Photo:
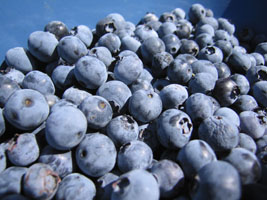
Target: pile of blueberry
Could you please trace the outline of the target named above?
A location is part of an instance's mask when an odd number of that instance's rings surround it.
[[[4,200],[47,199],[64,200],[110,199],[115,200],[146,200],[169,199],[175,200],[242,199],[267,199],[267,87],[267,39],[265,35],[255,33],[247,27],[236,32],[235,25],[225,18],[215,18],[212,11],[200,4],[193,4],[187,14],[181,7],[161,14],[158,18],[154,13],[146,13],[137,25],[125,20],[123,16],[113,12],[97,22],[95,29],[82,25],[69,29],[62,21],[52,21],[46,25],[42,31],[35,31],[29,35],[27,48],[17,47],[8,50],[1,66],[0,87],[0,198]]]

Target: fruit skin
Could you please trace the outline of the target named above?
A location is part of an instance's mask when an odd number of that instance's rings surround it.
[[[45,25],[44,30],[45,31],[47,31],[55,35],[58,40],[59,40],[65,36],[69,35],[69,31],[68,28],[63,22],[59,21],[50,21],[49,23]]]
[[[58,150],[68,150],[76,146],[81,142],[84,137],[87,130],[87,121],[85,116],[81,110],[72,106],[64,106],[60,108],[59,108],[51,113],[47,119],[46,121],[45,134],[46,139],[49,145]]]
[[[69,32],[73,35],[77,37],[84,43],[87,48],[90,47],[91,44],[93,40],[93,35],[91,30],[88,26],[84,25],[79,25],[75,27]]]
[[[224,61],[223,60],[223,53],[221,49],[215,46],[207,46],[203,48],[199,51],[198,56],[199,59],[203,59],[211,61],[212,63],[216,63]]]
[[[191,5],[189,10],[188,13],[189,18],[190,22],[193,22],[191,23],[196,24],[202,19],[206,16],[206,11],[202,4],[196,3]]]
[[[230,200],[240,199],[241,195],[241,184],[239,175],[236,169],[230,164],[224,161],[216,161],[208,164],[199,170],[198,174],[200,179],[198,187],[196,193],[192,199],[199,200],[205,199],[218,200],[224,199],[226,198]]]
[[[92,56],[83,56],[75,63],[74,74],[76,79],[79,83],[82,86],[88,89],[95,89],[99,88],[102,84],[106,82],[107,78],[107,72],[105,64],[100,60]]]
[[[151,121],[157,118],[160,114],[162,110],[162,102],[159,95],[153,91],[145,90],[142,89],[137,91],[133,93],[129,100],[129,104],[128,108],[131,115],[137,120],[141,122],[146,123]]]
[[[239,143],[237,147],[243,148],[248,150],[255,154],[257,150],[257,148],[259,148],[257,144],[258,144],[258,141],[256,145],[256,143],[251,136],[248,135],[244,133],[239,133]]]
[[[75,81],[74,70],[74,66],[60,65],[55,68],[52,73],[51,78],[56,88],[60,91],[64,91],[68,88],[74,85],[76,80]]]
[[[28,168],[28,170],[24,176],[22,181],[23,185],[23,191],[25,195],[31,198],[43,200],[48,200],[52,199],[56,192],[58,188],[59,184],[61,180],[58,175],[59,174],[55,173],[49,165],[41,163],[36,163],[34,164]]]
[[[109,49],[109,51],[113,54],[115,54],[119,52],[121,44],[121,40],[120,39],[116,34],[112,33],[107,33],[105,34],[100,37],[96,46],[103,46]]]
[[[252,90],[253,95],[259,104],[265,107],[267,107],[267,81],[259,81],[253,85]]]
[[[5,132],[6,128],[5,121],[3,114],[3,110],[4,109],[0,108],[0,136],[2,136]]]
[[[256,65],[258,66],[254,66],[249,69],[246,73],[246,75],[245,75],[251,86],[253,86],[256,82],[261,81],[266,81],[267,79],[267,68],[266,66]]]
[[[22,84],[22,82],[25,77],[25,76],[21,71],[16,69],[12,67],[13,68],[7,68],[4,72],[4,76],[5,76],[16,82],[21,86]]]
[[[90,200],[94,199],[94,198],[96,194],[96,189],[94,184],[92,180],[85,176],[79,173],[71,173],[62,179],[59,186],[54,199],[59,200],[63,199],[68,200],[81,200],[86,199]]]
[[[74,104],[78,106],[79,105],[80,105],[83,100],[87,97],[93,95],[88,92],[84,90],[79,89],[74,87],[69,87],[69,88],[65,90],[62,96],[62,98],[73,103]]]
[[[97,133],[86,134],[86,135],[83,140],[78,146],[76,150],[76,162],[79,167],[82,171],[82,172],[91,177],[99,177],[111,171],[115,165],[116,161],[117,153],[115,146],[111,139],[105,135],[97,132]]]
[[[10,140],[8,144],[7,155],[9,160],[13,165],[18,166],[27,166],[34,162],[38,159],[40,151],[36,139],[35,135],[31,133],[25,133],[18,135],[18,134],[14,136],[14,138]]]
[[[28,38],[28,48],[31,54],[39,60],[45,63],[48,63],[56,60],[57,58],[58,60],[58,55],[57,51],[58,41],[55,36],[55,35],[49,32],[39,31],[35,31],[30,34]]]
[[[141,169],[136,169],[124,174],[119,177],[119,179],[112,184],[112,189],[111,200],[130,200],[134,199],[145,200],[155,200],[159,199],[160,195],[160,192],[158,184],[156,180],[151,173]]]
[[[146,169],[151,165],[153,157],[153,153],[150,147],[145,143],[141,141],[137,140],[133,140],[133,141],[123,144],[120,148],[118,154],[117,160],[117,164],[121,172],[127,172],[136,169]]]
[[[5,149],[4,145],[1,144],[0,147],[0,173],[6,169],[7,165],[6,158]]]
[[[194,75],[190,80],[188,86],[189,86],[188,88],[191,93],[202,93],[207,94],[211,92],[214,89],[216,81],[212,75],[210,74],[212,73],[202,72]]]
[[[177,150],[181,148],[189,142],[193,129],[193,125],[189,116],[184,112],[177,109],[168,109],[162,113],[158,119],[157,124],[157,135],[160,142],[165,148]]]
[[[214,116],[222,116],[224,117],[233,123],[238,127],[240,126],[240,121],[239,116],[233,109],[226,107],[221,107],[214,112]]]
[[[257,158],[255,154],[248,150],[243,148],[235,148],[231,150],[231,151],[223,160],[230,163],[231,164],[236,168],[239,173],[241,180],[241,182],[243,185],[256,183],[261,177],[261,165]]]
[[[48,116],[49,112],[49,107],[47,101],[46,101],[44,96],[39,92],[31,89],[20,89],[22,90],[18,90],[12,94],[6,103],[4,109],[4,115],[6,120],[14,126],[19,129],[24,130],[30,130],[35,128],[45,121]]]
[[[114,58],[113,58],[111,53],[108,49],[108,48],[101,46],[99,47],[95,47],[91,48],[88,52],[88,55],[91,56],[98,58],[100,60],[106,65],[107,69],[108,69],[108,68],[114,60]]]

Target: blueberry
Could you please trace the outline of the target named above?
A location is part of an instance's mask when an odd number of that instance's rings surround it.
[[[180,59],[186,62],[191,65],[193,63],[198,60],[196,57],[190,54],[178,54],[176,58],[175,56],[175,59]]]
[[[259,53],[255,52],[254,52],[249,55],[252,55],[255,59],[256,61],[256,65],[265,65],[265,61],[263,56]]]
[[[141,43],[145,40],[150,37],[158,37],[158,34],[150,25],[146,24],[139,24],[141,25],[137,25],[135,30],[134,33],[135,35]]]
[[[106,131],[107,134],[112,140],[116,146],[120,146],[124,144],[133,141],[131,140],[136,140],[138,137],[138,133],[139,133],[138,129],[138,125],[137,123],[131,116],[127,115],[119,115],[111,120],[107,126]]]
[[[104,98],[100,96],[94,95],[93,96],[89,96],[83,100],[81,104],[79,105],[79,109],[83,112],[87,120],[88,127],[95,129],[98,129],[103,128],[109,123],[112,118],[113,113],[112,108],[108,101]]]
[[[235,32],[235,25],[231,23],[230,22],[228,19],[224,18],[220,17],[222,18],[218,18],[219,29],[221,29],[226,31],[230,34],[228,35],[233,35]]]
[[[197,42],[191,39],[182,39],[181,42],[180,53],[185,54],[190,54],[194,56],[198,55],[199,51],[199,47],[197,43],[195,43]]]
[[[59,101],[59,97],[53,94],[47,94],[46,93],[45,98],[49,106],[50,109],[55,103]]]
[[[62,178],[66,176],[71,173],[72,173],[73,169],[72,156],[71,151],[59,151],[55,149],[48,145],[42,149],[38,162],[42,163],[47,164]]]
[[[162,39],[164,43],[166,48],[166,52],[170,53],[171,55],[175,56],[177,55],[179,50],[181,46],[181,43],[179,39],[175,34],[171,33],[172,34],[166,34],[166,35],[162,37]]]
[[[218,40],[214,43],[214,47],[215,46],[221,49],[221,50],[223,54],[223,60],[226,61],[227,61],[229,57],[232,53],[232,49],[233,49],[231,42],[226,40]]]
[[[55,68],[52,73],[51,78],[56,88],[60,90],[64,90],[74,85],[75,81],[74,70],[74,66],[72,66],[60,65]]]
[[[230,76],[230,77],[237,85],[240,91],[240,94],[243,95],[248,94],[248,93],[250,89],[250,84],[248,80],[245,76],[241,74],[236,73]]]
[[[91,49],[88,51],[88,55],[95,57],[102,61],[106,66],[108,68],[110,66],[114,59],[113,58],[111,52],[108,50],[109,49],[103,46],[100,47],[95,47]]]
[[[197,43],[200,49],[204,48],[204,47],[213,45],[214,41],[213,43],[213,38],[210,34],[206,33],[202,33],[198,35],[197,35],[195,39],[195,40]]]
[[[154,89],[154,90],[158,95],[162,89],[166,86],[172,83],[171,82],[169,79],[165,78],[163,79],[159,79],[153,80],[152,85]]]
[[[0,175],[0,196],[3,197],[4,195],[11,194],[19,194],[22,192],[21,183],[22,180],[24,175],[28,170],[26,167],[22,167],[12,166],[3,171]]]
[[[58,40],[59,40],[65,36],[69,35],[69,31],[68,28],[63,22],[59,21],[50,21],[49,23],[45,25],[44,30],[45,31],[47,31],[55,35]]]
[[[212,73],[202,72],[200,73],[198,73],[191,78],[188,85],[189,88],[188,88],[191,93],[202,93],[207,94],[211,92],[214,89],[216,81],[212,75],[210,74]]]
[[[119,80],[123,82],[127,85],[129,85],[135,81],[137,80],[137,79],[140,75],[143,69],[143,64],[141,60],[138,57],[129,55],[130,56],[123,56],[116,62],[114,70],[114,75],[116,80]]]
[[[78,37],[69,35],[71,36],[66,36],[61,39],[58,44],[57,49],[58,55],[64,60],[70,64],[72,64],[76,63],[79,59],[80,58],[84,56],[89,52],[84,44]]]
[[[57,51],[58,41],[54,34],[53,34],[49,32],[39,31],[35,31],[30,34],[28,40],[28,48],[31,54],[39,60],[45,63],[48,63],[56,60],[57,58],[58,60],[58,55]]]
[[[199,51],[198,56],[199,59],[203,59],[211,61],[212,63],[216,63],[224,61],[223,60],[223,53],[221,49],[215,46],[207,46],[203,48]]]
[[[4,107],[5,104],[10,96],[16,91],[20,89],[20,86],[16,82],[9,78],[1,74],[0,75],[0,107]]]
[[[63,199],[68,200],[81,200],[86,199],[90,200],[94,199],[94,198],[96,194],[96,189],[94,184],[92,180],[85,176],[79,173],[72,173],[63,178],[59,186],[55,196],[57,200]]]
[[[198,60],[194,62],[193,62],[191,66],[192,66],[193,73],[196,74],[202,72],[206,72],[211,74],[216,81],[218,78],[218,72],[215,66],[216,65],[211,62],[212,61],[206,60],[200,60],[202,59]]]
[[[151,83],[148,81],[147,80],[138,78],[137,80],[133,82],[130,86],[131,92],[134,93],[135,91],[143,89],[144,90],[148,90],[153,91],[153,87]]]
[[[228,120],[226,117],[222,116],[209,116],[211,117],[205,119],[200,125],[198,131],[199,138],[207,142],[214,150],[215,151],[225,151],[230,150],[238,145],[239,137],[239,132],[238,128],[233,122]]]
[[[218,62],[220,63],[214,63],[214,65],[216,68],[218,73],[218,77],[219,79],[222,78],[226,78],[230,76],[231,75],[231,71],[229,67],[226,63],[222,62]]]
[[[23,130],[30,130],[35,128],[45,121],[48,116],[49,112],[49,107],[47,102],[45,98],[40,92],[30,89],[20,89],[22,90],[18,90],[12,94],[6,103],[4,109],[4,115],[7,120],[11,124],[17,128]]]
[[[152,21],[148,21],[146,24],[150,26],[156,31],[158,31],[158,30],[161,25],[163,23],[157,20],[150,20]]]
[[[167,69],[170,64],[173,60],[173,58],[172,54],[169,53],[164,51],[164,52],[157,53],[153,56],[151,69],[153,76],[153,77],[158,78],[162,78],[166,77],[167,73]]]
[[[133,141],[123,144],[120,148],[118,154],[117,160],[117,164],[121,172],[127,172],[136,169],[146,169],[151,165],[153,157],[153,153],[150,147],[144,142],[137,140],[133,140]]]
[[[158,32],[159,37],[162,38],[167,35],[169,34],[173,34],[175,32],[176,28],[176,27],[175,23],[170,21],[165,21],[167,22],[163,22],[159,28],[157,32]]]
[[[240,52],[234,51],[229,57],[228,64],[232,70],[238,73],[243,74],[244,74],[250,69],[251,65],[251,61],[248,55],[248,54]]]
[[[6,158],[5,149],[6,149],[1,143],[0,148],[0,173],[5,170],[7,166]]]
[[[196,31],[195,36],[197,36],[203,33],[206,33],[212,36],[213,37],[215,33],[215,31],[212,25],[208,24],[202,24],[204,25],[200,25],[196,27]]]
[[[55,88],[54,84],[51,79],[48,75],[42,72],[37,70],[33,70],[33,71],[27,73],[22,83],[22,87],[26,89],[32,89],[37,91],[43,94],[43,95],[50,94],[54,94],[55,92]]]
[[[188,142],[179,152],[176,159],[177,161],[181,166],[184,172],[185,176],[189,178],[193,178],[197,173],[200,169],[210,162],[217,161],[217,158],[215,153],[208,143],[203,140],[196,139]]]
[[[31,133],[26,133],[22,134],[16,134],[8,143],[7,155],[9,160],[13,165],[20,166],[27,166],[34,162],[38,159],[40,151],[36,139],[35,135]]]
[[[124,36],[123,38],[122,36],[121,43],[121,50],[130,50],[134,52],[137,52],[139,49],[141,45],[141,42],[134,37],[130,36]]]
[[[163,23],[166,22],[175,22],[176,18],[174,14],[170,12],[164,12],[160,15],[159,20],[159,21]]]
[[[156,180],[153,175],[145,170],[140,169],[136,169],[124,174],[119,177],[119,179],[112,184],[112,189],[111,200],[128,200],[132,199],[147,200],[156,200],[160,198],[160,192],[158,184]]]
[[[199,170],[198,174],[200,179],[198,185],[196,193],[194,196],[194,199],[212,199],[221,200],[226,198],[230,200],[239,199],[241,198],[241,186],[240,177],[236,169],[230,164],[224,161],[216,161],[209,163]]]
[[[250,85],[253,86],[256,82],[261,81],[266,81],[267,79],[267,67],[265,66],[258,65],[253,67],[252,67],[247,71],[245,77],[246,75],[247,80],[248,80]]]
[[[64,106],[62,107],[57,109],[52,112],[51,113],[48,117],[46,121],[45,134],[46,139],[49,145],[50,145],[54,148],[60,150],[67,150],[72,148],[78,145],[82,140],[86,132],[87,128],[87,121],[85,116],[81,110],[72,106]]]
[[[86,134],[86,135],[83,140],[79,145],[76,150],[76,162],[81,170],[82,170],[82,172],[91,177],[99,177],[111,171],[114,167],[116,162],[116,158],[117,154],[115,146],[111,139],[105,135],[100,133],[92,133],[90,134]]]
[[[239,143],[237,147],[238,147],[246,149],[255,154],[257,150],[258,147],[257,147],[256,143],[251,136],[248,135],[244,133],[239,133]],[[258,145],[258,142],[257,143]]]
[[[5,132],[6,129],[5,120],[3,113],[3,109],[0,108],[0,136],[2,136]]]
[[[262,118],[262,116],[257,113],[253,111],[244,111],[239,114],[240,121],[240,125],[241,131],[242,131],[250,136],[254,139],[258,139],[262,137],[264,135],[265,131],[265,125],[264,118]]]
[[[104,17],[104,18],[98,21],[96,25],[96,35],[100,37],[105,34],[108,33],[113,33],[118,30],[121,29],[121,25],[122,23],[110,17]]]
[[[77,106],[81,104],[81,102],[87,97],[92,95],[88,92],[84,90],[79,89],[74,87],[69,87],[69,88],[65,90],[62,96],[62,98],[73,103],[73,104],[77,105]]]
[[[157,118],[160,114],[162,110],[162,102],[159,95],[156,93],[152,91],[146,90],[139,90],[132,94],[132,95],[129,100],[129,104],[128,109],[131,115],[137,120],[141,122],[146,123],[151,121]]]
[[[78,26],[77,26],[71,29],[70,33],[75,36],[79,38],[85,45],[87,48],[90,47],[91,44],[93,40],[93,34],[91,30],[88,26],[84,25],[80,25]]]
[[[255,99],[256,99],[259,104],[265,107],[267,107],[267,80],[265,81],[259,81],[253,85],[252,90],[253,95]]]
[[[239,116],[233,109],[226,107],[222,107],[218,109],[214,112],[214,116],[222,116],[224,117],[233,123],[238,127],[240,126],[240,121]]]
[[[103,35],[99,38],[97,46],[103,46],[109,49],[109,51],[113,54],[115,54],[119,52],[121,44],[121,40],[120,39],[116,34],[112,33],[107,33]]]
[[[107,70],[105,64],[100,60],[99,59],[92,56],[83,56],[76,62],[74,70],[74,74],[76,79],[79,83],[82,86],[88,89],[96,89],[106,82],[107,78]]]
[[[169,198],[174,197],[181,192],[184,185],[184,174],[182,170],[178,164],[170,160],[164,159],[166,160],[161,160],[158,162],[152,165],[152,166],[149,170],[156,178],[159,185],[160,191],[160,196],[163,198]]]
[[[147,12],[140,20],[138,24],[145,24],[152,21],[158,21],[158,18],[155,13],[151,12]]]
[[[230,41],[231,39],[231,37],[227,31],[220,29],[218,30],[216,30],[214,34],[214,40],[215,42],[219,40]]]
[[[38,199],[52,199],[58,188],[60,180],[61,181],[57,173],[55,173],[49,165],[41,163],[36,163],[29,167],[29,168],[25,175],[24,174],[22,183],[23,189],[23,191],[25,195],[31,198]]]
[[[201,19],[200,20],[197,25],[198,26],[205,25],[203,24],[208,24],[212,26],[215,31],[217,30],[219,26],[218,22],[216,18],[211,16],[207,16]]]
[[[158,119],[157,126],[157,135],[160,142],[164,147],[170,149],[174,149],[176,150],[181,148],[189,142],[193,129],[193,125],[189,116],[184,112],[180,110],[176,109],[168,109],[162,113]]]
[[[50,113],[54,112],[59,109],[60,109],[65,106],[69,106],[77,108],[77,105],[76,105],[69,101],[65,99],[60,99],[53,105],[52,105],[50,109]]]
[[[14,68],[7,68],[4,73],[4,77],[5,76],[16,82],[21,86],[22,84],[22,82],[25,77],[25,76],[21,71]]]
[[[192,27],[193,27],[191,23],[185,19],[181,20],[180,20],[176,22],[176,29],[174,33],[174,34],[178,36],[179,39],[184,39],[189,38],[190,35],[192,31]]]
[[[181,105],[182,106],[188,97],[188,92],[185,86],[178,84],[169,84],[162,89],[159,94],[162,101],[163,106],[165,109],[176,108],[178,109]]]
[[[230,154],[225,157],[224,160],[228,162],[234,166],[240,174],[241,181],[242,185],[255,183],[260,179],[261,175],[261,166],[255,154],[248,150],[243,148],[235,148],[231,150]]]
[[[189,19],[193,24],[197,24],[200,20],[206,16],[206,11],[202,4],[196,3],[194,4],[192,4],[189,9],[188,14]]]
[[[174,9],[170,12],[174,15],[175,15],[176,19],[176,20],[185,19],[186,15],[186,13],[182,8],[178,8],[178,7]]]

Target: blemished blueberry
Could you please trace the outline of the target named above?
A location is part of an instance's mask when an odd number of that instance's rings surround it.
[[[56,88],[60,90],[64,90],[74,85],[75,81],[74,70],[74,66],[60,65],[54,69],[52,73],[51,78]]]
[[[207,142],[203,140],[195,139],[190,141],[181,149],[177,155],[176,161],[180,164],[186,177],[191,178],[193,178],[202,167],[211,162],[216,161],[218,160],[214,151]]]
[[[257,148],[258,148],[256,143],[252,137],[247,134],[243,133],[239,133],[239,142],[237,147],[243,148],[246,149],[251,152],[255,154],[256,154]]]
[[[12,166],[3,171],[0,175],[0,193],[1,199],[4,195],[11,194],[19,194],[22,192],[21,183],[22,179],[24,175],[28,170],[26,167],[22,167]]]
[[[194,56],[197,56],[199,52],[199,47],[196,41],[191,39],[182,39],[181,41],[181,45],[180,50],[179,48],[180,53],[185,54],[190,54]]]
[[[258,66],[251,67],[246,73],[246,75],[245,75],[251,86],[255,85],[253,84],[259,81],[266,81],[267,79],[267,66],[266,66],[256,65]]]
[[[45,25],[44,30],[45,31],[47,31],[55,35],[58,40],[59,40],[65,36],[69,35],[69,31],[67,26],[61,21],[50,21],[49,23]]]
[[[172,83],[171,82],[169,79],[163,78],[165,79],[159,79],[153,80],[152,85],[154,89],[154,93],[155,91],[158,95],[162,89],[166,86]]]
[[[58,44],[57,49],[58,54],[61,58],[67,62],[67,63],[72,64],[76,63],[79,59],[80,58],[84,56],[88,53],[88,51],[85,45],[78,37],[70,35],[71,36],[66,36],[61,39]]]
[[[8,99],[15,91],[20,90],[20,85],[19,87],[18,83],[7,77],[1,74],[0,75],[0,107],[4,107]]]
[[[188,15],[190,22],[194,23],[192,24],[197,24],[200,20],[206,16],[206,11],[203,5],[198,3],[196,3],[191,5],[189,11],[188,10]]]
[[[167,35],[169,34],[173,34],[176,29],[176,27],[175,23],[170,21],[165,21],[167,22],[163,22],[157,31],[159,37],[162,38]]]
[[[203,48],[199,51],[198,56],[199,59],[208,60],[212,62],[212,63],[216,63],[224,61],[223,60],[223,53],[220,48],[219,48],[215,46],[207,46]]]
[[[87,121],[85,116],[81,110],[72,106],[64,106],[62,107],[57,109],[52,112],[51,113],[48,117],[46,121],[45,133],[45,137],[49,145],[50,145],[54,148],[60,150],[67,150],[72,148],[78,145],[82,140],[87,130]]]
[[[150,37],[143,41],[140,48],[141,54],[143,58],[143,63],[151,63],[152,61],[153,55],[155,55],[157,53],[164,52],[166,48],[164,42],[158,37],[153,36],[155,37]]]
[[[131,84],[130,87],[131,92],[133,93],[138,90],[142,89],[147,90],[152,90],[152,91],[154,90],[152,84],[148,81],[147,80],[138,78],[138,79]]]
[[[74,70],[74,74],[76,79],[79,83],[82,86],[88,89],[96,89],[106,82],[107,78],[107,70],[105,65],[102,61],[95,57],[91,56],[83,56],[76,62]]]
[[[71,151],[59,151],[55,149],[48,145],[42,149],[39,157],[38,162],[47,164],[62,178],[66,176],[71,173],[72,173],[73,169],[72,156]]]
[[[242,185],[255,183],[260,179],[261,175],[261,165],[257,158],[255,154],[248,150],[243,148],[235,148],[231,150],[231,151],[223,160],[228,162],[234,166],[236,168],[239,173],[241,180]]]
[[[252,88],[252,92],[254,97],[260,105],[265,106],[263,107],[267,107],[267,80],[263,81],[259,81],[254,84]]]
[[[25,76],[22,83],[22,88],[27,89],[32,89],[37,91],[43,94],[43,95],[48,94],[54,94],[55,92],[55,88],[54,84],[51,79],[48,75],[38,70],[35,70],[28,72]]]
[[[153,158],[153,153],[151,148],[144,142],[137,140],[133,140],[133,141],[123,144],[120,148],[118,152],[117,161],[118,168],[124,173],[135,169],[146,169],[151,165]]]
[[[71,29],[70,33],[75,36],[79,38],[85,45],[87,48],[90,47],[91,44],[93,40],[93,35],[91,30],[88,26],[84,25],[78,25]]]
[[[56,192],[58,188],[59,184],[61,180],[57,173],[55,173],[49,165],[41,163],[36,163],[34,164],[28,168],[28,170],[23,177],[22,184],[23,188],[23,192],[27,197],[35,199],[52,199]]]
[[[214,40],[215,42],[219,40],[221,40],[230,41],[231,37],[227,31],[220,29],[218,30],[216,30],[214,34]]]
[[[164,52],[157,53],[154,55],[153,56],[151,68],[151,71],[153,75],[153,77],[158,78],[165,78],[167,74],[167,69],[170,64],[173,60],[173,58],[172,54],[169,53],[164,51]]]
[[[88,55],[95,57],[102,61],[106,66],[108,68],[110,66],[114,59],[112,56],[111,52],[108,50],[109,49],[103,46],[99,46],[101,47],[94,47],[88,51]]]
[[[200,125],[198,130],[198,134],[199,138],[203,140],[209,144],[214,150],[215,151],[225,151],[230,150],[234,148],[238,145],[239,139],[239,132],[238,128],[233,122],[228,120],[226,117],[222,116],[209,116],[211,117],[205,119]]]
[[[236,74],[232,74],[230,77],[237,85],[240,91],[240,95],[243,95],[248,94],[248,93],[250,89],[250,84],[248,80],[245,76],[241,74],[235,73]]]
[[[234,51],[233,52],[229,57],[228,61],[228,65],[229,65],[231,69],[237,73],[244,74],[250,69],[251,65],[251,61],[248,55],[248,54],[240,52]]]
[[[213,107],[213,103],[209,96],[202,93],[195,93],[191,95],[190,95],[186,101],[185,103],[185,107],[186,113],[190,116],[191,120],[195,123],[199,123],[205,119],[213,115],[214,110]]]
[[[111,105],[114,112],[120,111],[126,104],[128,100],[132,95],[131,91],[127,85],[121,81],[116,80],[112,80],[106,82],[97,89],[96,95],[98,95],[105,98],[110,104]]]
[[[197,35],[195,39],[195,40],[197,43],[200,49],[204,48],[204,47],[213,45],[214,44],[213,39],[213,38],[210,34],[206,33],[202,33],[198,35]]]
[[[247,134],[253,138],[254,139],[258,139],[262,137],[264,135],[265,131],[265,126],[264,119],[257,113],[253,111],[244,111],[239,114],[240,121],[240,125],[241,131]]]
[[[76,105],[80,105],[83,100],[87,97],[93,95],[88,92],[84,90],[79,89],[74,87],[69,87],[69,88],[65,90],[62,96],[62,99],[64,99],[71,102]]]
[[[152,165],[152,166],[149,170],[156,178],[157,181],[159,185],[160,191],[160,196],[163,198],[169,198],[177,196],[181,191],[184,185],[184,174],[182,170],[178,164],[173,161],[165,159],[163,159],[156,163]]]
[[[191,65],[189,64],[185,61],[181,59],[177,58],[178,59],[174,59],[170,64],[167,69],[167,75],[170,80],[171,81],[175,83],[184,85],[185,84],[191,79],[193,71]]]
[[[206,94],[211,93],[211,92],[214,88],[215,87],[216,79],[215,80],[211,73],[203,72],[202,72],[194,75],[190,80],[188,84],[188,90],[192,93],[202,93]]]
[[[114,144],[111,139],[107,136],[103,134],[97,132],[97,133],[86,134],[86,135],[83,140],[78,146],[76,150],[76,162],[79,167],[82,171],[82,172],[91,177],[99,177],[111,171],[114,167],[116,162],[117,152]]]
[[[178,84],[169,84],[162,89],[159,94],[162,101],[162,102],[164,109],[177,108],[177,109],[182,105],[183,105],[186,100],[189,97],[188,92],[185,86]]]
[[[136,140],[138,137],[138,133],[139,133],[138,129],[138,125],[136,121],[129,115],[119,115],[111,120],[108,125],[107,124],[106,131],[107,135],[111,138],[115,145],[119,147],[120,146],[124,144],[133,141],[131,140]]]
[[[197,26],[201,26],[202,25],[207,24],[211,25],[214,29],[215,31],[218,30],[219,24],[218,26],[218,22],[216,18],[212,16],[209,16],[205,15],[207,16],[203,18],[198,22]]]
[[[173,34],[168,34],[163,37],[162,38],[162,39],[164,43],[166,48],[166,52],[170,53],[171,55],[176,56],[178,53],[181,46],[181,43],[179,39],[176,35],[172,33]]]
[[[233,48],[231,43],[230,41],[222,40],[218,40],[214,43],[214,47],[215,46],[221,49],[221,50],[223,54],[223,60],[226,61],[227,61],[227,60],[232,53],[232,48]]]
[[[174,9],[170,12],[174,15],[175,15],[176,19],[176,20],[185,19],[186,15],[186,12],[181,8],[178,7]]]
[[[79,173],[72,173],[63,178],[59,185],[58,189],[56,193],[55,198],[57,200],[65,199],[66,200],[82,200],[86,199],[90,200],[94,199],[94,198],[96,194],[96,189],[95,185],[92,180],[85,176]]]
[[[160,142],[165,148],[177,150],[181,148],[189,142],[193,129],[193,125],[189,116],[184,112],[180,110],[176,109],[168,109],[162,113],[158,119],[157,126],[157,135]]]
[[[11,163],[16,166],[27,166],[34,162],[38,159],[40,152],[39,147],[34,134],[30,133],[26,133],[22,134],[17,134],[8,142],[7,155],[8,158]]]
[[[228,35],[233,35],[235,32],[235,25],[231,23],[230,22],[228,19],[220,17],[221,18],[218,18],[219,29],[221,29],[226,31],[230,34]]]
[[[214,65],[216,68],[218,73],[218,77],[219,79],[222,78],[226,78],[230,76],[231,75],[231,71],[229,67],[226,63],[222,62],[218,62],[220,63],[214,63]]]
[[[111,171],[100,177],[96,180],[96,190],[97,188],[96,198],[100,200],[106,200],[110,199],[112,191],[112,184],[119,178],[119,174],[121,174],[117,172],[119,171]]]
[[[227,199],[232,200],[241,199],[241,184],[240,177],[237,170],[230,164],[225,161],[215,161],[209,163],[203,167],[198,171],[199,179],[200,179],[198,185],[196,193],[193,198],[197,200],[203,199],[220,200]]]
[[[49,107],[47,102],[45,98],[40,92],[30,89],[20,89],[13,93],[9,98],[5,105],[3,112],[6,120],[11,124],[17,128],[23,130],[30,130],[35,128],[45,121],[48,116],[49,112]]]
[[[141,45],[141,42],[134,37],[130,36],[125,36],[121,38],[121,48],[122,52],[124,50],[130,50],[134,52],[137,52],[139,49]]]
[[[58,59],[57,47],[59,42],[58,41],[54,34],[53,34],[49,32],[39,31],[35,31],[30,34],[28,38],[28,48],[31,54],[39,60],[45,63],[48,63],[56,60],[57,59]]]
[[[184,20],[180,20],[176,22],[176,31],[173,33],[180,39],[184,39],[189,38],[190,35],[192,31],[192,27],[193,27],[191,23],[185,19]]]
[[[12,67],[8,68],[4,71],[4,76],[5,76],[16,82],[21,86],[22,84],[22,82],[25,77],[25,76],[21,71],[16,69]]]
[[[162,102],[160,96],[155,92],[148,90],[139,90],[132,94],[132,95],[129,100],[128,110],[133,117],[137,120],[141,122],[146,123],[151,121],[157,118],[160,114],[162,110]]]
[[[218,100],[221,106],[227,106],[231,105],[237,100],[240,95],[240,90],[237,84],[230,78],[232,77],[228,77],[226,78],[218,79],[216,82],[213,92],[213,96]]]
[[[256,66],[261,65],[265,65],[265,61],[263,55],[259,54],[261,53],[254,52],[249,55],[251,55],[255,58],[256,62]]]
[[[115,54],[119,52],[120,51],[121,41],[120,39],[116,34],[112,33],[107,33],[103,35],[99,38],[97,45],[98,46],[103,46],[109,49],[109,51],[113,54]]]
[[[212,75],[216,81],[218,78],[218,72],[215,66],[211,61],[207,60],[199,59],[201,60],[195,60],[197,61],[193,62],[191,66],[194,74],[196,74],[202,72],[206,72],[212,74]]]
[[[5,133],[6,129],[5,119],[3,114],[3,110],[4,109],[0,108],[0,137]]]
[[[158,37],[158,34],[150,25],[146,24],[140,24],[139,26],[138,24],[134,32],[135,35],[141,43],[145,40],[150,37]]]
[[[119,80],[125,83],[126,85],[130,85],[132,83],[137,80],[137,79],[140,75],[143,69],[143,62],[138,57],[129,55],[130,56],[123,56],[116,62],[114,70],[114,75],[116,80]]]
[[[160,15],[159,20],[160,21],[163,23],[166,22],[175,22],[176,18],[172,12],[164,12]]]
[[[112,189],[111,200],[128,200],[132,199],[147,200],[158,200],[160,197],[160,192],[158,184],[156,180],[152,174],[145,170],[141,169],[136,169],[126,173],[125,173],[119,177],[119,179],[112,184]]]
[[[81,104],[79,105],[79,109],[83,112],[87,120],[88,127],[94,129],[99,129],[103,128],[109,123],[112,118],[113,112],[112,108],[108,101],[103,97],[96,95],[91,95],[93,96],[89,96],[83,100]]]
[[[221,107],[214,112],[214,116],[222,116],[224,117],[233,123],[238,127],[240,126],[240,121],[239,116],[233,109],[226,107]]]

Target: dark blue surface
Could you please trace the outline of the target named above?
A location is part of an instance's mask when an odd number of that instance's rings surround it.
[[[242,1],[238,0],[218,0],[214,1],[210,0],[136,0],[114,0],[110,1],[106,0],[99,0],[95,1],[89,0],[78,0],[74,1],[70,0],[36,0],[1,0],[0,13],[0,22],[1,26],[0,33],[0,61],[2,61],[7,50],[18,46],[27,47],[27,40],[30,33],[37,30],[42,30],[47,23],[53,20],[59,20],[65,23],[70,28],[82,24],[86,25],[93,29],[98,21],[110,13],[115,12],[122,14],[127,21],[130,21],[136,24],[147,11],[154,12],[158,17],[164,12],[170,11],[177,7],[183,8],[187,12],[190,6],[194,3],[200,3],[214,11],[215,17],[225,16],[232,18],[234,23],[246,24],[245,22],[249,21],[248,25],[253,25],[267,32],[265,27],[261,27],[259,23],[254,23],[256,18],[267,19],[264,7],[266,8],[267,1],[255,0],[246,0]]]

